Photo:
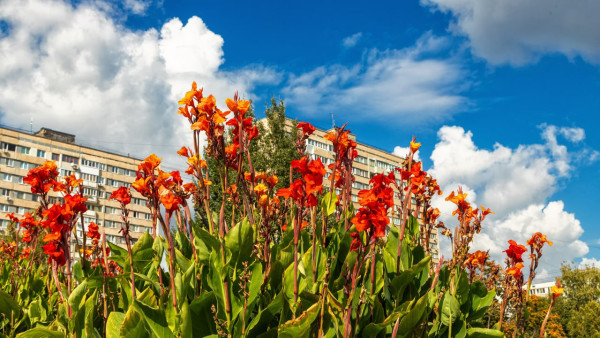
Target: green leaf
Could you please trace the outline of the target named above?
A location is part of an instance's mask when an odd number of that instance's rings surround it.
[[[320,312],[321,304],[319,301],[310,307],[299,316],[295,319],[290,320],[280,326],[278,331],[280,337],[291,337],[308,336],[310,332],[310,327],[317,317]]]
[[[142,316],[149,328],[152,333],[159,337],[173,337],[173,334],[169,328],[166,319],[165,312],[160,309],[151,307],[138,301],[139,300],[133,300],[133,306]]]
[[[133,246],[131,249],[133,257],[135,258],[138,253],[144,250],[148,249],[152,249],[153,244],[154,240],[152,236],[147,232],[145,232],[137,241]]]
[[[190,337],[204,337],[217,332],[213,315],[211,311],[211,307],[216,304],[216,299],[213,292],[208,292],[193,300],[189,307],[190,312],[193,319],[192,323],[193,335]]]
[[[181,309],[181,320],[180,331],[179,333],[180,337],[193,337],[192,319],[187,300],[183,302]]]
[[[145,324],[141,314],[132,306],[130,306],[126,314],[125,314],[123,322],[120,329],[120,333],[119,333],[121,337],[141,337],[148,336],[148,333],[145,327]]]
[[[73,266],[72,271],[73,276],[77,282],[83,282],[81,281],[85,278],[84,271],[83,272],[81,261],[77,261]]]
[[[87,291],[87,281],[84,281],[75,288],[71,293],[68,300],[74,315],[78,313],[79,309],[83,304],[82,302]]]
[[[363,331],[361,331],[361,336],[368,337],[374,337],[381,333],[386,328],[394,323],[400,314],[401,313],[395,312],[386,318],[382,323],[370,323],[365,327]],[[403,331],[398,331],[401,332]]]
[[[125,314],[118,312],[114,311],[109,314],[106,324],[106,338],[120,338],[120,331],[125,318]]]
[[[456,289],[455,287],[456,293],[456,297],[460,304],[461,305],[465,304],[468,301],[470,292],[470,286],[467,274],[465,271],[459,271],[458,275],[456,279]]]
[[[461,313],[460,310],[460,305],[456,298],[450,294],[451,293],[446,292],[443,297],[441,301],[442,305],[441,317],[442,323],[448,326],[455,322],[459,317]]]
[[[482,328],[469,328],[467,331],[467,337],[470,338],[499,338],[504,337],[504,335],[502,331],[492,329]]]
[[[40,321],[45,321],[47,318],[47,314],[46,310],[42,305],[41,300],[38,298],[30,303],[28,310],[29,317],[31,325],[34,326],[36,325],[34,324]]]
[[[432,256],[427,256],[418,263],[414,265],[410,268],[406,270],[401,272],[398,276],[394,277],[390,285],[392,291],[396,298],[396,299],[401,300],[405,289],[409,283],[413,282],[416,275],[428,267]]]
[[[97,301],[98,295],[98,291],[94,291],[94,292],[85,302],[85,314],[84,327],[84,331],[87,337],[93,337],[95,332],[94,325],[94,317]]]
[[[54,331],[49,329],[40,327],[35,327],[37,328],[34,328],[19,334],[15,337],[20,338],[62,338],[66,335],[58,331]]]
[[[136,295],[137,300],[147,305],[152,307],[156,307],[158,304],[156,297],[154,293],[150,287],[147,287],[143,292],[139,293],[137,293],[137,297]]]
[[[235,263],[234,267],[238,270],[241,266],[242,262],[247,261],[250,259],[252,253],[254,242],[254,230],[246,218],[244,218],[241,222],[237,224],[229,231],[225,237],[225,245],[231,252],[231,262]]]
[[[14,301],[12,297],[5,292],[1,290],[0,291],[0,314],[4,315],[5,318],[17,317],[18,316],[16,315],[20,313],[20,308],[18,304]]]
[[[398,332],[405,333],[413,332],[416,327],[421,323],[423,317],[426,312],[429,298],[429,293],[426,293],[417,301],[415,305],[400,321],[399,326]]]
[[[334,213],[336,207],[336,203],[338,199],[334,191],[330,191],[324,195],[323,196],[321,200],[321,206],[323,213],[324,213],[328,216]]]

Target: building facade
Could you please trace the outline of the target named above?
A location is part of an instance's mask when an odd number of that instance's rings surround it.
[[[356,211],[360,207],[358,203],[358,192],[362,190],[370,188],[369,181],[375,175],[383,173],[388,173],[401,165],[405,159],[401,157],[377,148],[358,142],[356,148],[358,155],[353,164],[353,173],[355,180],[352,185],[352,193],[351,198],[354,204]],[[334,162],[335,156],[332,143],[323,137],[333,131],[333,128],[328,130],[323,130],[317,128],[313,134],[309,136],[306,146],[306,150],[312,159],[320,158],[325,167]],[[439,252],[439,237],[437,228],[434,228],[430,240],[430,249],[433,261],[437,263]],[[391,226],[397,226],[401,223],[401,219],[390,214]],[[294,120],[286,119],[286,127],[290,130],[295,130]],[[350,133],[349,137],[356,142],[356,135]],[[400,201],[395,197],[394,201],[395,205],[400,205]],[[416,204],[413,196],[412,206]],[[266,124],[266,118],[260,121]],[[329,175],[330,170],[327,169]]]
[[[0,127],[0,232],[4,232],[9,222],[6,215],[13,212],[19,215],[32,211],[39,206],[37,196],[32,194],[29,185],[22,182],[30,169],[40,166],[49,159],[56,162],[61,177],[74,173],[76,177],[83,180],[84,193],[88,210],[84,215],[85,231],[91,221],[95,223],[105,230],[108,241],[121,246],[125,246],[125,240],[119,233],[122,223],[120,206],[118,202],[109,199],[111,193],[120,186],[128,186],[135,180],[138,163],[142,160],[76,144],[74,135],[59,132],[44,128],[34,133],[4,127]],[[130,233],[134,242],[146,231],[151,232],[152,220],[144,198],[132,189],[132,201],[130,205]],[[59,193],[50,192],[50,202],[54,203],[63,199]],[[77,239],[81,244],[83,234],[79,223],[77,229]]]

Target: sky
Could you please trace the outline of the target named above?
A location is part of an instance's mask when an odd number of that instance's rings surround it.
[[[288,116],[310,122],[323,130],[346,122],[359,141],[404,156],[412,135],[423,144],[419,154],[425,168],[437,178],[446,194],[462,185],[470,202],[494,209],[474,243],[474,249],[486,249],[500,262],[511,238],[523,244],[536,230],[546,234],[555,246],[545,249],[538,273],[539,282],[559,275],[561,261],[600,266],[600,229],[595,211],[600,185],[600,141],[598,119],[600,108],[600,32],[600,2],[559,0],[483,1],[479,0],[363,1],[156,1],[134,0],[115,1],[1,0],[0,5],[0,124],[30,130],[46,127],[76,134],[79,143],[130,153],[142,158],[153,152],[164,158],[167,169],[185,169],[174,152],[190,140],[189,127],[176,113],[177,101],[195,80],[205,93],[213,93],[221,107],[237,90],[243,98],[252,100],[259,118],[272,97],[285,101]],[[446,225],[456,225],[450,216],[452,205],[440,198],[434,205],[446,212]]]

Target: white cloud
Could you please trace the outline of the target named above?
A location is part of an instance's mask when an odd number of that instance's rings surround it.
[[[410,152],[410,147],[405,147],[395,146],[393,152],[394,155],[404,158],[408,157],[408,156]],[[420,152],[418,152],[413,155],[413,159],[416,161],[420,161]]]
[[[543,232],[554,243],[554,247],[544,249],[538,277],[550,278],[559,273],[560,263],[584,256],[590,249],[580,238],[584,232],[575,215],[566,211],[563,201],[549,201],[561,180],[567,179],[580,162],[580,153],[590,151],[584,147],[574,150],[558,142],[557,135],[563,135],[567,141],[574,141],[581,146],[585,134],[577,128],[564,132],[565,128],[543,125],[541,135],[545,143],[521,145],[513,149],[497,143],[492,150],[478,148],[473,141],[471,132],[466,132],[463,128],[444,126],[438,132],[439,141],[432,153],[433,168],[429,171],[439,182],[446,196],[460,185],[468,195],[467,199],[470,203],[491,208],[497,214],[487,216],[482,233],[475,238],[474,249],[489,249],[492,257],[502,264],[504,260],[503,252],[508,246],[507,242],[510,238],[524,245],[534,232]],[[443,215],[442,220],[452,228],[456,223],[451,214],[455,207],[440,196],[434,200],[434,206],[439,208]],[[448,250],[448,243],[442,243],[442,247]]]
[[[362,32],[357,32],[359,33],[356,33],[343,39],[342,44],[343,47],[348,49],[353,47],[356,46],[356,45],[362,37]]]
[[[0,35],[0,117],[2,124],[17,127],[27,127],[32,117],[35,129],[46,127],[72,133],[82,142],[104,146],[141,157],[153,152],[168,159],[177,158],[175,151],[190,139],[189,127],[176,112],[178,99],[190,88],[192,81],[205,88],[205,94],[214,94],[219,105],[223,106],[225,98],[232,96],[237,89],[243,97],[252,97],[252,90],[257,83],[279,82],[280,74],[268,68],[253,65],[237,71],[224,71],[219,68],[223,63],[223,38],[210,30],[200,18],[193,17],[184,25],[177,17],[164,24],[160,30],[133,31],[121,26],[102,2],[86,2],[74,5],[54,0],[7,0],[0,2],[0,19],[7,28]]]
[[[343,113],[345,117],[356,120],[365,119],[376,119],[390,123],[422,122],[441,119],[453,113],[458,109],[465,106],[467,100],[459,94],[466,84],[465,73],[458,61],[451,57],[443,59],[427,56],[438,52],[447,45],[444,39],[425,34],[414,46],[402,50],[368,51],[361,62],[351,66],[335,65],[319,67],[302,74],[291,76],[283,92],[287,104],[292,106],[308,115],[315,115],[333,111]]]
[[[591,63],[600,64],[600,37],[597,33],[600,29],[600,20],[596,17],[600,10],[600,2],[596,1],[547,0],[491,1],[468,0],[421,0],[421,3],[434,9],[454,15],[449,29],[457,35],[466,35],[470,41],[474,54],[486,59],[490,63],[520,65],[537,61],[542,56],[546,54],[559,53],[571,58],[579,56]]]
[[[133,13],[139,15],[140,15],[144,14],[150,5],[151,1],[137,0],[125,0],[123,3],[124,7],[129,10]]]
[[[580,269],[584,269],[590,267],[600,268],[600,260],[598,260],[595,258],[590,258],[584,257],[580,263],[578,267]]]

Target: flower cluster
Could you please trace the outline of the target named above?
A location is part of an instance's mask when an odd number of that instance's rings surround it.
[[[358,232],[366,232],[373,240],[377,238],[384,237],[386,233],[386,228],[390,221],[388,214],[389,209],[393,207],[393,200],[394,192],[391,186],[395,181],[394,173],[391,171],[388,175],[380,174],[374,176],[370,181],[372,189],[362,190],[358,194],[361,207],[355,216],[351,220]],[[359,244],[358,236],[354,235],[353,249],[356,249]]]
[[[320,159],[314,160],[309,160],[307,155],[301,158],[301,159],[292,161],[291,166],[296,172],[300,174],[302,178],[297,179],[287,188],[282,188],[277,191],[277,195],[286,199],[290,199],[295,200],[298,205],[308,207],[316,206],[318,202],[317,198],[317,194],[322,192],[323,188],[323,176],[325,175],[326,171]]]

